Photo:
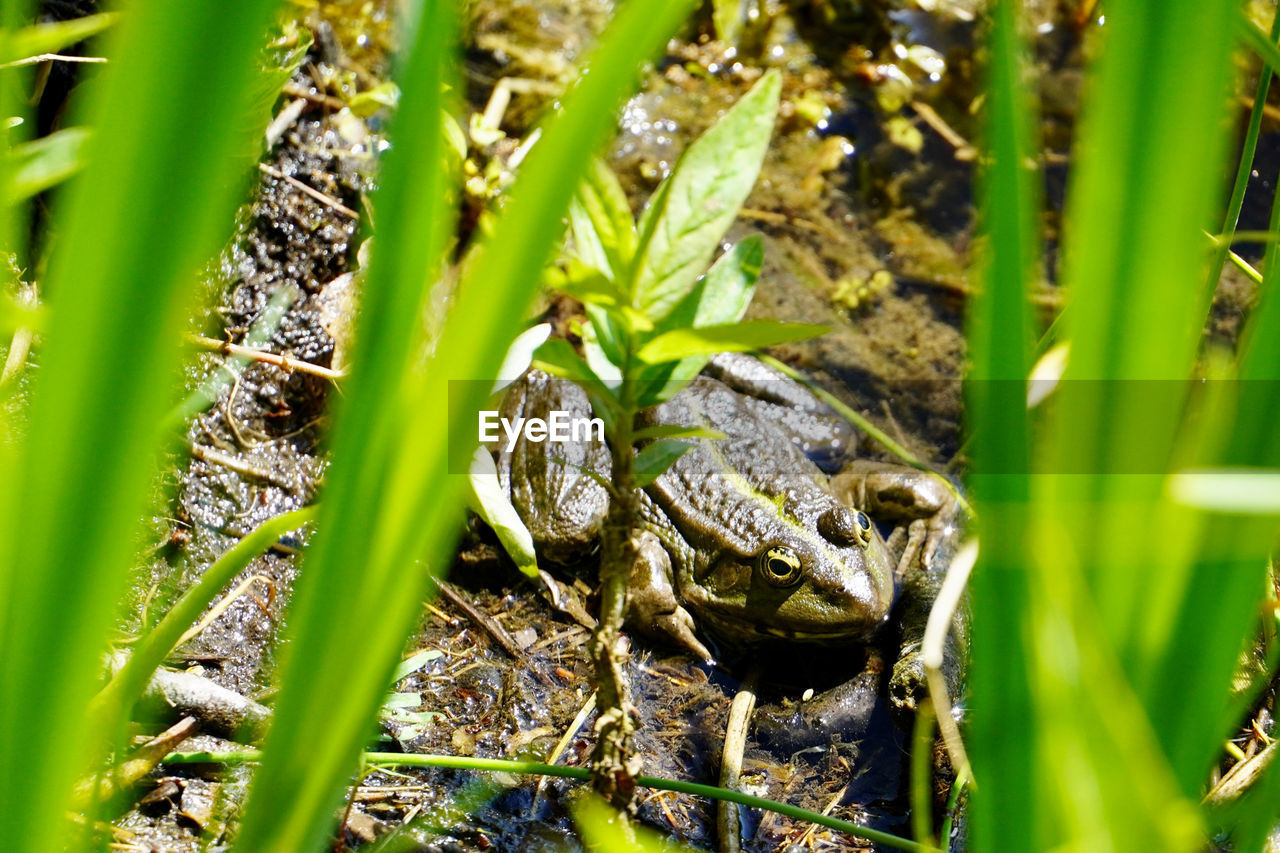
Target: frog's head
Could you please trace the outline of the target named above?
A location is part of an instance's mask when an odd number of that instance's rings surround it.
[[[832,499],[805,507],[788,506],[752,554],[726,548],[683,580],[681,592],[687,603],[718,633],[730,639],[750,640],[771,637],[793,640],[831,641],[865,639],[886,621],[894,598],[894,564],[885,544],[865,513],[849,508]]]

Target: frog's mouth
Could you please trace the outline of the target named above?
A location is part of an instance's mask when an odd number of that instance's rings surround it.
[[[700,614],[699,618],[705,621],[713,633],[727,637],[773,639],[796,642],[833,643],[864,643],[878,628],[879,624],[860,626],[845,624],[826,629],[816,626],[812,628],[790,627],[773,624],[764,624],[755,620],[738,618],[707,609]]]
[[[784,640],[818,642],[859,642],[866,639],[866,634],[855,632],[850,632],[847,628],[839,630],[825,631],[810,631],[780,628],[772,626],[757,626],[756,630],[759,634]]]

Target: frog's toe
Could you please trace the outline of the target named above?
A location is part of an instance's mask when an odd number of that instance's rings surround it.
[[[895,710],[913,712],[917,709],[920,699],[924,698],[926,689],[926,674],[922,655],[917,643],[912,646],[904,648],[893,668],[889,689],[890,698]]]
[[[696,636],[694,620],[687,610],[682,607],[677,606],[673,612],[657,615],[653,620],[653,629],[667,639],[689,651],[698,659],[709,664],[715,664],[714,656]]]
[[[913,562],[918,556],[923,567],[929,569],[932,555],[930,548],[936,548],[936,541],[931,547],[930,540],[924,520],[918,519],[909,524],[907,528],[908,534],[907,542],[902,552],[896,571],[898,578],[903,578]]]
[[[935,569],[935,560],[943,543],[954,531],[953,521],[954,517],[950,514],[938,514],[927,521],[927,531],[921,551],[921,561],[924,568],[930,570]]]

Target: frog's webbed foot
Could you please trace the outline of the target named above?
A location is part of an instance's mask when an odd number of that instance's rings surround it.
[[[865,510],[875,518],[892,523],[906,523],[908,540],[898,567],[900,576],[919,554],[922,567],[930,569],[941,543],[951,530],[957,504],[955,496],[938,475],[901,465],[863,460],[857,460],[844,468],[831,482],[832,490],[847,503]]]
[[[638,535],[637,558],[631,571],[627,604],[627,621],[637,630],[676,644],[689,651],[700,661],[714,663],[714,656],[696,635],[693,617],[678,601],[672,582],[670,555],[654,533],[647,531]]]

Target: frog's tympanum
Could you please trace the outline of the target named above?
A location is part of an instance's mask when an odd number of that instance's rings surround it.
[[[646,519],[629,592],[628,619],[632,627],[673,640],[704,660],[712,657],[706,643],[711,638],[731,647],[762,641],[866,641],[886,622],[910,570],[925,572],[954,506],[950,493],[930,475],[902,466],[854,460],[831,480],[822,469],[833,470],[850,460],[856,436],[851,426],[809,391],[752,358],[722,355],[701,375],[668,401],[641,413],[636,428],[664,425],[697,426],[721,433],[724,438],[702,438],[642,492]],[[520,438],[510,452],[498,451],[498,469],[543,556],[564,562],[587,554],[593,546],[605,516],[608,494],[591,473],[609,477],[609,454],[601,442],[536,443]],[[532,371],[507,395],[504,417],[547,417],[552,410],[567,411],[574,417],[590,415],[587,395],[572,383]],[[897,557],[873,522],[909,525],[910,537]],[[914,681],[919,673],[903,673],[903,679]]]

